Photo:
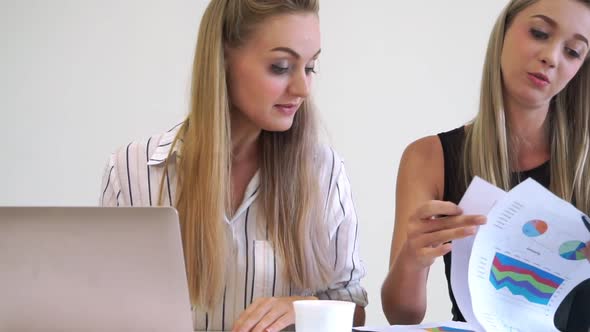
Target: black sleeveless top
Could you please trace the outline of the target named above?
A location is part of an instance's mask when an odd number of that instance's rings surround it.
[[[450,131],[438,134],[443,149],[444,161],[444,189],[443,200],[458,204],[466,190],[466,186],[463,179],[462,162],[465,137],[464,126]],[[567,296],[557,310],[554,320],[556,327],[562,331],[575,332],[588,332],[590,327],[590,278],[578,286]],[[550,181],[550,174],[549,161],[533,169],[512,175],[512,183],[515,185],[528,178],[532,178],[548,189]],[[466,321],[458,307],[452,291],[450,282],[451,260],[451,253],[444,255],[445,273],[450,297],[452,304],[452,313],[454,321]]]

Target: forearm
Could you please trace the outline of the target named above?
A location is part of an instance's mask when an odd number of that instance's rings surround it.
[[[357,305],[355,309],[353,322],[353,326],[364,326],[365,324],[365,311],[364,307]]]
[[[384,282],[381,292],[382,307],[386,317],[390,324],[418,324],[423,320],[426,309],[426,288],[428,273],[428,268],[417,269],[410,265],[404,263],[404,258],[400,255],[390,270]]]

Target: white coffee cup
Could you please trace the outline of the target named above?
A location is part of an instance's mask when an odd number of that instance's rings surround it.
[[[353,323],[353,318],[356,304],[352,302],[320,300],[302,300],[298,301],[294,301],[295,321],[295,332],[351,332]]]

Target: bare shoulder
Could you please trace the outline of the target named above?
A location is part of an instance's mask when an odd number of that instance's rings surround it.
[[[402,158],[402,160],[411,160],[418,159],[418,161],[426,161],[431,160],[438,159],[442,158],[443,154],[442,146],[440,140],[437,135],[431,135],[429,136],[423,137],[409,144],[404,151]]]
[[[444,161],[442,145],[438,136],[434,135],[418,139],[407,146],[402,155],[399,165],[396,184],[395,223],[390,258],[390,266],[395,261],[401,250],[405,241],[408,222],[419,207],[426,202],[432,200],[438,200],[442,199],[443,188],[444,184]]]
[[[421,186],[431,192],[434,199],[442,199],[443,188],[444,184],[444,156],[441,141],[437,135],[431,135],[419,139],[409,144],[403,152],[400,162],[398,174],[398,184],[412,184],[412,186]]]

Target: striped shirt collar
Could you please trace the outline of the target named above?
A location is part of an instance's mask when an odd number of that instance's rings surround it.
[[[173,143],[181,127],[182,123],[177,125],[162,135],[157,147],[151,155],[147,165],[151,166],[162,165],[164,164],[169,155],[180,156],[183,140],[179,139],[174,147],[172,154],[169,153]],[[225,222],[227,223],[231,223],[238,219],[247,210],[257,197],[260,185],[260,170],[257,170],[247,186],[245,191],[243,200],[231,218],[224,216]]]
[[[167,132],[163,134],[159,142],[157,147],[151,155],[147,165],[152,166],[158,165],[162,165],[166,160],[170,154],[170,150],[173,142],[179,131],[182,126],[183,122],[182,122],[171,129]],[[174,147],[172,154],[180,155],[182,145],[182,141],[180,138]]]

